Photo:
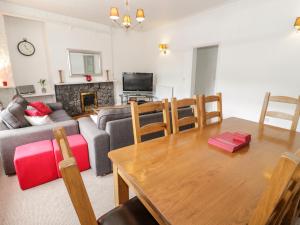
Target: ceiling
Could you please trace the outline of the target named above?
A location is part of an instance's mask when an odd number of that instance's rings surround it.
[[[162,25],[188,16],[220,5],[233,0],[158,0],[129,0],[131,16],[134,17],[137,8],[144,8],[146,19],[144,25],[144,29],[147,29]],[[34,8],[73,17],[109,25],[111,24],[108,14],[109,9],[112,5],[120,8],[120,16],[124,14],[124,6],[125,0],[3,0],[6,2],[15,3],[20,5]]]

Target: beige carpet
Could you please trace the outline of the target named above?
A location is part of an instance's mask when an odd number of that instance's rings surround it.
[[[18,181],[16,176],[8,177],[3,175],[3,171],[0,171],[0,224],[5,225],[79,225],[78,219],[72,206],[62,179],[56,180],[25,191],[23,191],[19,188]],[[97,177],[89,170],[82,173],[83,179],[92,203],[95,212],[97,217],[103,214],[114,207],[113,198],[113,177],[110,175],[103,177]]]

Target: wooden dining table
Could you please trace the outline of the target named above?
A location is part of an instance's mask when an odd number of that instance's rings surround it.
[[[300,133],[294,132],[288,130],[267,125],[260,125],[254,122],[236,118],[227,118],[220,124],[211,125],[200,129],[193,129],[176,134],[148,141],[109,152],[109,157],[113,162],[115,197],[116,206],[125,202],[129,199],[129,188],[133,191],[159,224],[184,225],[246,225],[252,215],[260,197],[267,185],[273,170],[283,152],[293,152],[300,149]],[[226,131],[237,132],[245,132],[252,135],[252,140],[249,145],[234,153],[224,151],[208,144],[208,138]]]

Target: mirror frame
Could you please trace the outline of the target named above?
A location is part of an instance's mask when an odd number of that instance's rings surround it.
[[[102,52],[87,50],[72,49],[68,48],[70,49],[67,49],[68,61],[70,77],[79,76],[83,76],[87,74],[72,74],[71,58],[70,55],[72,53],[78,53],[99,55],[100,73],[95,75],[95,74],[91,76],[99,77],[103,76],[103,71],[102,56]]]

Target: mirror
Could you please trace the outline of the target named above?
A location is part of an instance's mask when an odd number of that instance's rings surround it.
[[[82,50],[74,50],[68,49],[69,54],[69,58],[70,72],[71,76],[82,76],[87,75],[98,76],[102,76],[102,66],[101,53],[99,52],[90,51]]]

